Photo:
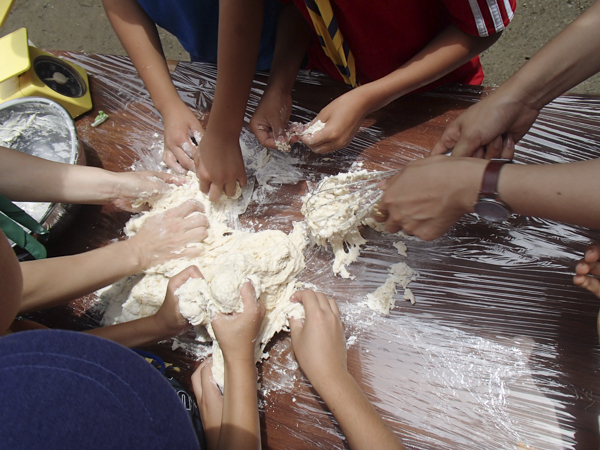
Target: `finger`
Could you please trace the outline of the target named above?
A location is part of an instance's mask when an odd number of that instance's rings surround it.
[[[298,291],[291,297],[296,301],[303,304],[305,311],[307,317],[321,309],[320,308],[319,303],[314,291],[310,290],[301,290],[303,291]]]
[[[208,232],[206,227],[201,226],[189,230],[185,232],[185,238],[188,244],[191,243],[199,243],[204,241],[208,236]],[[198,254],[202,253],[203,248],[195,247],[190,247],[182,250],[187,253],[191,253]]]
[[[261,124],[255,125],[251,122],[250,126],[253,133],[261,144],[262,145],[268,148],[275,148],[275,141],[270,127]]]
[[[304,325],[304,321],[301,319],[293,318],[289,318],[289,324],[290,332],[292,343],[297,340],[300,335],[301,335]]]
[[[341,317],[339,309],[337,304],[335,300],[331,298],[327,298],[328,301],[331,309],[337,318],[341,320]]]
[[[480,147],[473,153],[473,157],[476,158],[481,159],[485,159],[486,156],[485,149],[484,147]]]
[[[189,155],[182,148],[175,146],[170,148],[173,154],[177,159],[178,163],[186,170],[194,170],[194,162],[190,155]],[[187,145],[191,146],[191,143]]]
[[[217,202],[220,198],[222,194],[223,190],[223,186],[215,183],[214,182],[210,184],[210,189],[208,192],[209,200],[212,202]]]
[[[234,181],[231,181],[225,184],[225,193],[228,197],[232,197],[235,196],[236,192],[237,183],[234,179]]]
[[[209,224],[208,220],[205,215],[197,211],[195,211],[185,217],[184,223],[182,227],[182,231],[188,231],[200,227],[206,228]]]
[[[488,159],[498,158],[502,151],[503,141],[502,136],[499,135],[486,145],[485,158]]]
[[[244,307],[246,304],[251,305],[255,304],[257,301],[256,294],[254,286],[252,282],[248,280],[242,286],[240,293]]]
[[[242,188],[246,187],[247,183],[247,176],[244,170],[243,175],[242,175],[237,178],[237,182],[238,182],[241,188]]]
[[[199,183],[201,192],[208,195],[211,187],[211,183],[209,180],[201,179],[200,178]]]
[[[166,173],[162,172],[151,172],[152,176],[158,178],[165,183],[172,184],[177,186],[181,186],[187,183],[187,178],[180,176]]]
[[[318,301],[320,308],[324,311],[332,311],[330,303],[328,298],[323,293],[319,292],[315,292],[316,297]]]
[[[600,243],[591,243],[586,249],[584,254],[584,258],[586,262],[591,262],[598,261],[600,258]]]
[[[514,156],[515,147],[515,143],[513,135],[509,133],[504,137],[501,155],[501,158],[505,159],[512,160]]]
[[[167,211],[167,214],[174,215],[185,218],[186,217],[193,213],[204,213],[204,205],[200,202],[192,199],[186,201],[180,205],[172,209]]]
[[[599,297],[600,297],[600,280],[597,278],[589,276],[583,276],[584,280],[579,284],[578,285],[586,289],[594,294]]]
[[[444,133],[434,146],[430,153],[429,157],[430,156],[445,154],[452,152],[454,147],[455,141],[448,136]]]
[[[174,170],[178,173],[181,174],[185,174],[186,170],[180,165],[175,156],[171,151],[165,148],[163,152],[163,162],[170,168]]]
[[[381,223],[385,222],[388,218],[389,217],[389,213],[387,209],[381,204],[377,203],[374,208],[373,211],[372,216],[376,221]]]
[[[600,264],[598,261],[594,261],[594,262],[587,263],[587,264],[589,268],[589,273],[593,275],[600,276]]]
[[[577,264],[575,270],[576,274],[579,275],[587,275],[590,271],[590,264],[583,260],[580,260]]]

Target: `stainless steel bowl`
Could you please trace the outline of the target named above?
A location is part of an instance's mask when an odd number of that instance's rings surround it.
[[[85,165],[85,155],[77,135],[76,128],[70,114],[59,104],[53,100],[37,97],[25,97],[0,104],[0,145],[27,153],[42,158],[63,163]],[[44,203],[14,202],[46,228],[51,230],[50,236],[57,234],[68,222],[74,211],[74,205]]]

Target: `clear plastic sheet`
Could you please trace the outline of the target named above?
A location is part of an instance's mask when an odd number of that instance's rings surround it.
[[[348,337],[348,368],[376,407],[409,448],[424,449],[459,448],[512,449],[521,444],[543,449],[598,448],[599,384],[600,355],[596,330],[597,298],[571,283],[574,267],[587,244],[599,238],[597,231],[529,217],[514,217],[506,224],[488,224],[472,215],[464,217],[446,236],[430,243],[362,230],[367,242],[357,262],[348,267],[355,280],[336,279],[331,272],[332,251],[313,247],[306,254],[307,268],[300,277],[339,301]],[[409,161],[426,155],[447,124],[486,91],[479,88],[459,86],[401,99],[370,117],[349,147],[329,155],[315,155],[298,143],[288,155],[272,151],[270,163],[260,169],[261,147],[247,130],[242,137],[250,150],[246,158],[247,171],[256,177],[253,197],[240,221],[242,227],[258,229],[275,228],[290,232],[292,221],[303,220],[299,212],[303,194],[324,176],[359,167],[371,169],[400,168]],[[77,120],[77,128],[91,163],[114,171],[132,168],[159,169],[163,139],[160,119],[128,58],[67,53],[62,55],[88,70],[95,107],[109,113],[110,120],[97,128],[90,128],[94,113]],[[264,448],[348,448],[339,428],[301,372],[293,357],[288,333],[280,333],[269,347],[271,357],[261,365],[261,419]],[[516,161],[528,163],[568,162],[600,156],[600,99],[565,95],[546,107],[529,134],[519,143]],[[69,242],[54,251],[58,254],[104,245],[117,236],[128,215],[105,208],[84,213],[73,227]],[[172,77],[180,96],[204,121],[213,99],[216,74],[215,67],[196,63],[179,63]],[[396,306],[388,318],[368,310],[364,297],[386,281],[389,265],[403,260],[420,274],[410,285],[417,303],[404,302],[400,288]],[[320,75],[300,74],[294,90],[292,121],[307,122],[345,88]],[[159,350],[164,355],[187,354],[189,372],[207,350],[187,335]],[[95,324],[98,313],[92,298],[72,303],[71,312],[77,321]],[[246,114],[249,120],[265,86],[266,76],[256,76]],[[405,239],[409,255],[402,258],[391,244]]]

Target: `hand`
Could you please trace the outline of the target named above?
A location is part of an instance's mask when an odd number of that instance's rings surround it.
[[[304,305],[305,313],[305,320],[295,319],[290,319],[291,336],[294,353],[304,373],[318,392],[319,385],[330,380],[339,379],[340,375],[347,372],[347,364],[346,341],[338,307],[334,300],[327,298],[323,293],[316,293],[310,290],[297,291],[292,297],[292,301],[298,301]]]
[[[181,313],[179,307],[179,299],[175,294],[176,290],[180,287],[190,278],[203,278],[202,274],[197,266],[190,266],[185,269],[171,278],[168,283],[167,290],[164,301],[159,310],[154,314],[154,318],[158,325],[159,329],[165,330],[166,333],[172,336],[176,336],[184,332],[190,327],[190,323]]]
[[[384,194],[378,205],[378,211],[373,216],[378,222],[386,222],[386,230],[392,234],[400,230],[425,240],[431,240],[441,236],[464,214],[473,211],[473,206],[477,200],[483,174],[487,162],[473,158],[450,158],[446,156],[437,156],[410,162],[402,171],[380,184]]]
[[[204,133],[204,129],[192,111],[182,102],[178,102],[169,109],[162,112],[164,127],[164,143],[163,160],[167,166],[179,173],[184,173],[188,170],[194,171],[195,167],[193,159],[194,152]]]
[[[322,110],[313,121],[321,120],[326,126],[320,131],[312,135],[306,135],[299,137],[301,141],[311,148],[314,153],[328,153],[345,147],[349,145],[361,126],[366,115],[371,112],[367,104],[368,97],[362,90],[360,86],[334,100]]]
[[[248,281],[242,286],[241,293],[241,297],[243,305],[243,312],[230,314],[217,314],[211,323],[214,333],[223,353],[224,359],[227,361],[251,360],[254,365],[254,354],[255,342],[261,327],[263,319],[265,315],[265,306],[256,299],[255,291],[252,283]]]
[[[600,297],[600,280],[596,277],[600,276],[600,243],[592,243],[586,250],[582,259],[576,264],[576,274],[573,280],[574,284],[582,287],[588,290],[598,297]]]
[[[200,412],[207,448],[209,450],[217,449],[222,422],[223,402],[223,397],[212,377],[212,357],[202,363],[195,371],[192,375],[191,379]]]
[[[282,92],[267,88],[250,122],[250,128],[262,145],[268,148],[277,149],[277,143],[287,144],[291,144],[298,141],[298,137],[294,136],[288,140],[286,129],[290,117],[292,105],[292,99],[291,92]]]
[[[197,149],[194,156],[196,168],[196,172],[200,181],[200,190],[204,193],[209,195],[210,201],[214,202],[218,201],[223,191],[230,197],[234,195],[236,191],[236,180],[242,188],[246,186],[247,179],[238,136],[233,139],[225,139],[215,138],[213,134],[207,132]]]
[[[169,184],[177,185],[181,185],[185,184],[187,180],[181,177],[161,172],[144,171],[142,172],[126,172],[114,173],[115,178],[113,199],[111,203],[121,209],[131,212],[138,212],[147,209],[147,202],[158,196],[162,195],[170,188]]]
[[[511,99],[510,95],[498,91],[491,94],[486,98],[471,107],[447,127],[441,137],[432,150],[431,155],[443,154],[451,151],[453,156],[473,156],[486,159],[499,158],[512,159],[514,152],[514,145],[525,135],[537,118],[539,111],[531,108],[519,101]]]
[[[179,206],[153,216],[148,219],[137,233],[125,242],[131,246],[132,253],[137,256],[139,267],[143,270],[163,263],[168,260],[176,258],[196,258],[202,251],[197,246],[187,247],[187,245],[202,242],[207,236],[208,221],[202,213],[204,209],[203,205],[193,200],[189,200]]]

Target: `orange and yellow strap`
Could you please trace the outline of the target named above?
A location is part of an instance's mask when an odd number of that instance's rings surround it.
[[[356,87],[360,84],[357,78],[354,58],[339,29],[337,21],[333,13],[329,0],[305,0],[306,6],[319,38],[320,43],[326,54],[333,62],[346,83],[352,87]]]

